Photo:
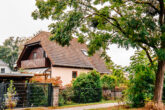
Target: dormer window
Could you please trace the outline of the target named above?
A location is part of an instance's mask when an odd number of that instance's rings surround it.
[[[84,55],[87,56],[88,56],[88,52],[84,49],[81,50]]]
[[[35,51],[33,54],[33,59],[36,59],[37,57],[37,53]]]

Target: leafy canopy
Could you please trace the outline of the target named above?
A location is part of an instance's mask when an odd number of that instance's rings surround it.
[[[10,65],[8,66],[12,69],[14,69],[14,64],[15,64],[18,57],[19,47],[20,41],[21,43],[21,38],[17,37],[16,40],[14,37],[10,37],[4,41],[3,45],[0,46],[0,59],[1,59],[8,64]]]
[[[4,41],[2,45],[0,45],[0,59],[1,59],[8,64],[9,64],[9,66],[12,70],[14,69],[14,65],[16,64],[17,59],[23,48],[25,43],[28,39],[29,38],[23,37],[10,37],[8,38]]]
[[[50,39],[59,42],[62,46],[69,45],[69,41],[74,37],[72,36],[77,36],[80,43],[88,42],[89,51],[90,56],[91,55],[102,47],[103,54],[107,48],[109,44],[117,44],[122,47],[129,48],[130,46],[134,48],[138,48],[140,47],[146,51],[153,49],[155,53],[159,56],[160,59],[165,59],[164,48],[165,46],[163,42],[165,41],[165,26],[163,23],[163,18],[162,7],[161,3],[156,0],[97,0],[36,0],[36,5],[38,9],[33,12],[32,15],[34,19],[51,19],[55,22],[51,24],[50,23],[49,27],[51,31],[52,35]]]

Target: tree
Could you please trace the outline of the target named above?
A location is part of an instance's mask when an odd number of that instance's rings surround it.
[[[131,56],[131,61],[130,65],[127,69],[130,75],[129,74],[128,88],[125,92],[126,99],[127,99],[126,101],[132,105],[130,106],[137,107],[144,106],[145,103],[151,101],[153,98],[155,76],[155,72],[156,66],[150,65],[149,61],[144,50],[137,50],[133,56]],[[152,64],[157,65],[157,63],[155,62]],[[154,56],[151,58],[154,59]]]
[[[125,68],[124,68],[119,65],[114,64],[111,60],[108,61],[111,61],[106,63],[108,64],[106,64],[108,69],[111,70],[112,75],[116,77],[117,78],[117,82],[120,84],[123,84],[127,82],[126,80],[126,76],[124,74],[126,73]]]
[[[0,46],[0,59],[1,59],[8,64],[9,64],[9,66],[13,71],[14,67],[14,63],[15,64],[18,57],[20,50],[21,52],[22,42],[23,44],[25,40],[26,42],[25,38],[15,37],[17,38],[11,37],[10,37],[4,41],[3,45]]]
[[[154,96],[154,103],[162,103],[162,94],[164,77],[165,67],[165,13],[164,9],[165,9],[163,0],[37,0],[36,5],[38,9],[33,12],[32,15],[34,19],[48,19],[50,18],[56,22],[52,23],[49,27],[51,31],[52,35],[49,40],[54,40],[61,44],[62,46],[69,45],[69,41],[74,37],[71,36],[77,36],[79,41],[83,43],[87,41],[89,49],[88,52],[91,56],[96,50],[102,49],[104,54],[109,44],[116,44],[127,49],[130,47],[137,48],[141,48],[145,51],[150,62],[152,64],[153,62],[149,53],[149,50],[153,50],[157,57],[158,67],[156,75],[155,89]]]
[[[117,81],[117,77],[112,75],[104,75],[101,77],[101,81],[103,89],[111,89],[111,90],[115,88],[115,86],[119,85],[117,84],[118,82]]]

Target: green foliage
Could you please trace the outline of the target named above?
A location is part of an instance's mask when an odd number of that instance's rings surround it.
[[[99,102],[102,98],[102,90],[101,85],[100,74],[95,71],[91,71],[93,72],[89,72],[88,74],[82,74],[78,77],[76,79],[73,83],[74,97],[74,101],[77,102],[82,103],[95,102]]]
[[[9,64],[9,66],[13,71],[14,67],[15,62],[16,63],[18,57],[19,51],[19,49],[21,42],[24,40],[18,37],[16,39],[13,37],[8,37],[10,38],[6,39],[2,46],[0,46],[0,59],[1,59],[8,64]]]
[[[144,106],[145,102],[145,101],[147,98],[151,100],[152,100],[153,96],[154,88],[155,74],[152,68],[149,67],[145,65],[141,64],[142,65],[137,65],[135,69],[134,70],[134,74],[133,72],[130,76],[129,84],[128,85],[128,89],[126,91],[126,96],[128,103],[130,103],[133,107],[137,107]]]
[[[48,106],[48,90],[47,86],[34,84],[30,84],[30,91],[31,95],[29,97],[29,104],[32,106]]]
[[[73,99],[74,95],[73,88],[71,87],[66,87],[65,89],[61,90],[60,89],[59,98],[59,106],[63,106],[62,105],[71,103]]]
[[[117,77],[112,75],[104,75],[101,77],[101,81],[103,89],[111,89],[111,90],[115,88],[116,85],[117,87]]]
[[[111,70],[112,75],[111,76],[115,77],[116,81],[116,86],[125,85],[127,82],[127,80],[125,76],[124,75],[125,71],[126,73],[125,69],[126,68],[124,68],[119,65],[114,64],[111,60],[110,58],[110,61],[106,62],[107,67],[110,71]]]
[[[37,0],[36,5],[38,9],[33,12],[32,15],[35,19],[40,18],[38,19],[50,18],[56,22],[56,24],[51,24],[50,28],[52,35],[51,40],[55,40],[63,46],[65,45],[69,45],[69,41],[72,40],[73,36],[81,37],[79,39],[80,42],[88,42],[88,51],[89,55],[91,55],[102,48],[102,52],[106,53],[106,49],[108,49],[109,44],[118,44],[119,47],[123,47],[127,49],[130,47],[137,48],[141,48],[150,54],[149,50],[153,50],[158,60],[163,61],[165,60],[165,38],[164,25],[165,21],[164,16],[165,16],[164,9],[164,5],[160,5],[164,3],[164,1],[157,2],[153,0],[144,0],[146,1],[138,0],[79,0]],[[85,30],[80,28],[84,26],[87,28],[87,31],[83,31]],[[156,83],[160,83],[158,79]]]
[[[145,102],[153,99],[154,88],[155,76],[155,68],[152,68],[154,67],[148,64],[150,64],[148,60],[144,51],[137,51],[134,53],[136,54],[131,57],[131,64],[129,68],[128,66],[128,72],[130,73],[128,85],[128,89],[125,92],[126,98],[128,103],[132,105],[130,106],[137,107],[144,106]]]
[[[157,28],[160,28],[159,24],[159,20],[155,20],[156,13],[158,14],[157,10],[153,11],[149,10],[150,9],[150,5],[146,3],[137,3],[134,1],[128,1],[124,2],[121,0],[93,0],[95,1],[90,0],[86,1],[87,0],[65,0],[61,1],[57,0],[37,0],[36,3],[37,9],[32,13],[33,19],[47,19],[51,18],[51,19],[56,21],[56,24],[51,24],[50,27],[53,36],[49,39],[58,41],[62,46],[69,45],[69,41],[73,38],[71,37],[74,36],[80,37],[80,42],[85,41],[89,41],[89,53],[93,54],[97,50],[101,48],[105,49],[105,47],[108,47],[107,42],[117,44],[128,49],[130,46],[135,47],[141,47],[141,43],[148,47],[156,48],[160,45],[159,41],[161,41],[160,37],[156,31],[158,31]],[[98,37],[107,36],[106,40],[99,40]],[[164,29],[162,25],[160,30]],[[95,41],[97,45],[95,43],[91,43]],[[98,48],[92,48],[96,46]],[[100,5],[100,8],[97,6]]]
[[[7,94],[5,94],[5,103],[6,107],[10,109],[14,108],[17,104],[18,98],[17,100],[16,95],[17,93],[13,84],[13,81],[11,80],[8,88],[7,89]]]
[[[59,96],[59,100],[58,105],[61,106],[65,105],[66,103],[66,102],[64,98],[60,93]]]

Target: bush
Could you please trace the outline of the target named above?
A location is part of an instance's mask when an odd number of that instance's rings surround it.
[[[63,106],[65,104],[65,100],[63,96],[61,95],[63,94],[59,94],[59,100],[58,104],[59,106]]]
[[[12,80],[11,80],[8,88],[7,89],[7,93],[5,95],[5,104],[7,108],[11,109],[15,107],[16,107],[18,100],[17,101],[16,95],[17,93]]]
[[[30,91],[31,95],[30,93],[29,104],[32,106],[44,106],[42,105],[47,106],[48,106],[48,88],[45,84],[45,86],[41,85],[39,85],[36,83],[37,84],[33,83],[35,84],[30,84]]]
[[[125,93],[127,101],[127,102],[131,104],[131,106],[136,107],[144,106],[146,100],[147,101],[152,100],[153,96],[154,88],[155,75],[154,71],[150,67],[142,65],[136,65],[136,68],[134,68],[134,74],[130,75],[130,79],[129,81],[128,88],[125,92],[126,94]]]
[[[67,87],[65,88],[60,90],[59,97],[59,106],[63,106],[62,105],[71,103],[73,99],[74,94],[73,91],[72,87]]]
[[[114,89],[117,84],[117,80],[116,76],[110,75],[104,75],[101,77],[101,81],[103,89],[112,89],[110,90]]]
[[[96,102],[100,101],[102,98],[102,89],[101,85],[100,74],[95,71],[93,71],[87,74],[82,74],[78,77],[76,79],[73,83],[74,97],[74,101],[80,103]]]
[[[112,91],[115,87],[116,85],[117,87],[117,80],[116,76],[110,75],[103,75],[101,78],[101,82],[103,90],[103,97],[105,100],[109,100],[111,97],[111,89]]]

